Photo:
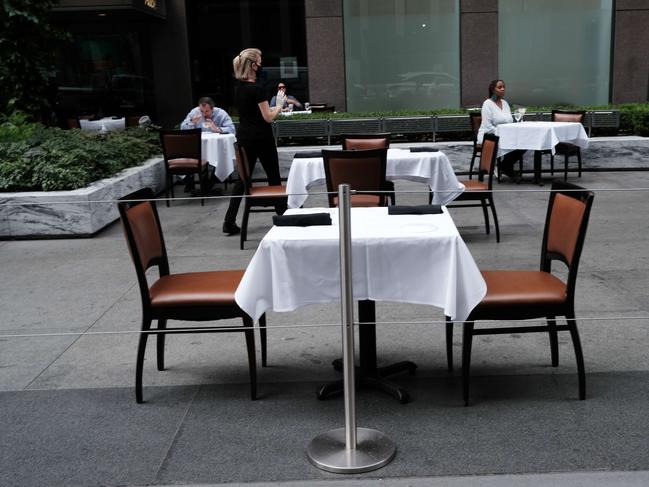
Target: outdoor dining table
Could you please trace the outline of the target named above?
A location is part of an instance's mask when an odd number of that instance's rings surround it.
[[[589,139],[582,124],[575,122],[552,122],[532,121],[524,122],[503,124],[496,126],[496,133],[499,137],[498,158],[510,152],[516,150],[534,150],[534,182],[541,185],[541,163],[542,153],[549,150],[554,154],[556,145],[561,142],[573,143],[583,149],[588,147]]]
[[[79,120],[80,129],[86,131],[102,132],[122,130],[125,130],[126,125],[124,117],[118,118],[107,117],[99,120]]]
[[[237,138],[232,134],[227,134],[203,132],[201,135],[202,145],[202,158],[214,167],[214,175],[221,181],[225,181],[235,168],[235,153],[234,144]]]
[[[465,190],[464,186],[457,178],[447,156],[442,151],[428,152],[412,152],[407,149],[390,148],[387,153],[386,176],[387,180],[400,179],[427,183],[433,192],[433,203],[443,205],[449,203]],[[289,195],[288,200],[288,208],[300,208],[307,199],[307,192],[311,187],[324,184],[326,180],[323,159],[322,157],[315,157],[303,158],[295,157],[292,162],[286,184],[286,191]]]
[[[388,301],[431,305],[442,308],[446,316],[463,321],[486,294],[486,283],[445,206],[440,214],[414,215],[389,215],[387,208],[351,208],[352,271],[353,297],[359,304],[359,385],[374,386],[391,393],[402,402],[408,402],[407,392],[392,383],[380,380],[385,374],[377,366],[376,354],[375,301]],[[286,215],[325,212],[331,213],[332,225],[299,227],[275,226],[266,234],[249,264],[235,294],[236,303],[255,320],[267,311],[288,312],[309,304],[340,302],[339,230],[337,209],[310,208],[287,210]],[[322,398],[341,389],[340,382],[322,387],[318,395]],[[411,362],[404,362],[406,368],[417,367]],[[390,373],[395,371],[394,366],[383,367]]]

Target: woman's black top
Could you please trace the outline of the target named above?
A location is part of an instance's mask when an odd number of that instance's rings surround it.
[[[271,124],[265,121],[258,104],[267,100],[264,89],[255,83],[240,81],[238,84],[235,96],[235,100],[239,111],[239,126],[237,132],[238,138],[242,140],[251,139],[273,139],[273,136]]]

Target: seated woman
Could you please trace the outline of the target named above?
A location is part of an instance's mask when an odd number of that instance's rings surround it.
[[[283,111],[298,110],[303,110],[303,105],[294,97],[290,95],[286,95],[286,86],[284,82],[279,82],[278,87],[278,93],[284,94],[285,98],[284,106],[282,108]],[[270,106],[272,107],[276,106],[276,101],[277,97],[273,96],[270,102]]]
[[[513,123],[513,119],[510,107],[504,98],[505,90],[505,84],[503,80],[498,79],[491,81],[488,88],[489,98],[484,101],[481,111],[482,121],[477,136],[477,143],[481,144],[485,133],[495,134],[497,125],[505,123]],[[506,154],[499,159],[498,168],[500,174],[504,174],[512,179],[516,178],[513,168],[513,163],[522,158],[525,150],[516,150]]]

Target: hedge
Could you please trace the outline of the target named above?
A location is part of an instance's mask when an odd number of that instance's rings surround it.
[[[97,180],[114,175],[123,169],[140,164],[154,155],[161,153],[157,131],[143,128],[129,128],[122,132],[117,131],[100,134],[85,132],[77,129],[71,130],[62,130],[58,128],[50,128],[34,123],[29,123],[23,114],[0,118],[0,192],[70,190],[84,187]]]

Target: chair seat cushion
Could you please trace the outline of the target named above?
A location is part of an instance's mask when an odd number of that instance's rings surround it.
[[[213,305],[236,305],[234,294],[245,271],[241,270],[226,270],[220,271],[185,273],[163,276],[151,286],[149,290],[152,307],[196,306]]]
[[[356,207],[376,207],[380,205],[381,198],[377,195],[365,194],[355,194],[350,197],[351,206]],[[335,206],[338,206],[338,198],[336,195],[333,199]]]
[[[269,186],[254,186],[250,187],[249,192],[251,196],[260,198],[267,197],[271,197],[275,198],[279,197],[286,196],[286,187],[283,185],[271,185]]]
[[[465,191],[485,191],[489,189],[487,183],[474,179],[464,180],[460,181],[465,187]]]
[[[540,271],[510,270],[481,271],[487,285],[487,293],[479,305],[480,308],[525,306],[534,305],[559,305],[565,303],[567,298],[567,289],[565,284],[551,273]]]
[[[198,164],[198,159],[188,158],[178,158],[176,159],[170,159],[168,162],[168,166],[170,170],[179,169],[188,169],[197,168]],[[206,159],[201,161],[201,166],[205,166],[207,163]]]

